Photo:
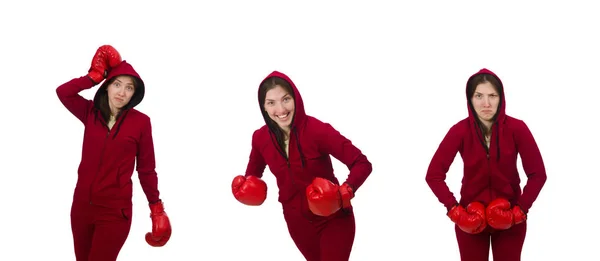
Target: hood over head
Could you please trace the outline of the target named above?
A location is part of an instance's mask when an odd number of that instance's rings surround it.
[[[497,152],[496,156],[498,160],[500,156],[500,136],[498,132],[500,129],[499,125],[505,121],[506,117],[505,106],[506,108],[505,93],[503,83],[497,75],[487,68],[483,68],[471,76],[469,78],[466,85],[466,93],[469,123],[474,129],[475,133],[477,133],[478,138],[482,145],[487,148],[484,137],[483,137],[481,128],[479,126],[479,121],[471,101],[471,97],[469,94],[469,87],[471,86],[475,89],[478,84],[492,80],[494,80],[498,83],[493,83],[498,89],[500,99],[492,127],[496,129],[498,134],[493,142],[495,142]],[[485,81],[481,81],[478,76],[482,76],[486,77]]]
[[[258,95],[259,106],[265,122],[269,128],[273,127],[269,123],[270,119],[264,108],[264,104],[261,104],[261,98],[260,87],[267,81],[275,77],[282,79],[288,83],[293,91],[292,95],[295,103],[294,116],[291,123],[291,130],[299,126],[306,121],[306,115],[302,98],[296,86],[292,80],[285,74],[278,71],[273,71],[266,77],[262,81],[259,86]]]
[[[124,110],[130,109],[140,104],[144,97],[145,93],[145,85],[142,79],[132,66],[132,65],[123,60],[120,64],[110,69],[106,78],[106,79],[97,91],[94,97],[94,103],[97,108],[99,108],[100,97],[106,97],[107,93],[107,88],[112,79],[118,76],[124,75],[128,75],[136,78],[137,84],[135,87],[135,91],[129,103],[121,109]]]
[[[124,114],[116,117],[121,119],[116,126],[117,130],[114,132],[113,139],[116,137],[129,110],[140,104],[144,97],[145,93],[145,84],[139,75],[130,64],[123,60],[120,64],[110,69],[105,80],[95,94],[93,101],[96,109],[95,119],[96,121],[100,115],[105,121],[108,121],[108,115],[102,116],[100,111],[102,99],[108,99],[107,87],[115,77],[123,75],[131,76],[135,78],[135,91],[128,104],[124,106],[119,114]]]
[[[471,100],[472,97],[469,94],[469,86],[473,84],[478,84],[473,82],[476,76],[483,75],[487,75],[488,77],[492,77],[497,81],[499,86],[497,86],[499,90],[500,100],[495,118],[495,122],[500,122],[504,120],[505,116],[505,104],[506,104],[505,100],[504,87],[502,82],[500,78],[494,73],[490,70],[486,68],[482,68],[471,76],[469,78],[466,85],[466,94],[469,118],[472,121],[476,122],[477,115],[472,105]],[[477,86],[473,86],[474,88]]]
[[[264,107],[264,104],[260,101],[265,98],[261,96],[261,86],[274,78],[278,78],[288,83],[288,84],[292,91],[291,96],[292,94],[295,104],[294,115],[291,122],[290,131],[291,129],[290,135],[294,135],[298,141],[299,137],[297,129],[306,123],[307,117],[302,98],[294,82],[286,75],[278,71],[273,71],[266,77],[263,80],[260,84],[258,90],[258,98],[260,110],[267,127],[269,128],[271,140],[276,146],[280,154],[285,158],[287,158],[287,156],[283,149],[284,143],[283,137],[279,127],[275,122],[271,120]],[[296,144],[301,160],[301,166],[304,167],[306,163],[306,160],[302,151],[302,148],[299,141]]]

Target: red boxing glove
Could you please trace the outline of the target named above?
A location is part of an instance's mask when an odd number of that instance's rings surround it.
[[[478,202],[473,202],[468,205],[466,211],[461,205],[457,205],[450,209],[447,215],[451,220],[453,222],[463,231],[470,234],[477,234],[482,232],[486,227],[485,211],[485,207],[482,203]]]
[[[514,225],[522,223],[526,220],[526,215],[519,206],[512,207],[509,201],[505,199],[501,198],[497,198],[490,203],[486,209],[487,223],[492,227],[496,229],[503,230],[508,229]]]
[[[347,208],[351,207],[351,199],[354,198],[354,193],[352,187],[346,183],[344,183],[339,189],[342,201],[342,208]]]
[[[267,195],[267,184],[261,179],[255,176],[250,176],[246,177],[242,175],[238,175],[233,179],[232,184],[232,192],[235,198],[241,203],[251,206],[258,206],[263,204],[266,199]]]
[[[156,247],[160,247],[165,245],[169,241],[172,231],[170,221],[167,215],[164,211],[164,207],[162,201],[149,205],[151,212],[150,216],[152,221],[152,232],[148,232],[145,236],[146,242],[151,246]]]
[[[92,60],[90,69],[88,71],[88,76],[96,85],[106,78],[109,70],[119,64],[122,60],[120,55],[118,51],[113,47],[109,45],[104,45],[98,48]]]
[[[520,224],[527,220],[527,216],[521,208],[517,205],[512,208],[512,209],[514,225]]]
[[[328,216],[336,212],[341,209],[342,201],[341,203],[342,198],[340,192],[340,187],[332,182],[328,180],[323,178],[317,177],[313,181],[306,189],[306,195],[308,203],[308,207],[313,214],[321,216]],[[349,205],[349,199],[348,202]]]

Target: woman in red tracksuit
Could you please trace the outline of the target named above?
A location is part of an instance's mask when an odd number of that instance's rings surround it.
[[[523,121],[509,116],[505,114],[505,95],[503,83],[492,71],[483,68],[469,78],[466,87],[466,94],[469,116],[451,127],[439,146],[432,159],[426,175],[426,181],[437,198],[447,209],[447,214],[455,224],[455,230],[462,261],[488,261],[490,242],[495,261],[518,261],[520,257],[526,234],[527,214],[544,186],[546,179],[546,172],[542,157],[532,133]],[[459,151],[465,166],[460,195],[459,203],[445,182],[446,174]],[[527,181],[522,191],[517,165],[517,155],[521,157],[523,168],[527,177]]]
[[[289,233],[297,247],[307,261],[345,261],[349,259],[355,236],[355,221],[350,200],[371,173],[372,167],[366,156],[346,138],[330,125],[305,114],[302,97],[295,85],[287,75],[274,71],[261,82],[258,92],[259,106],[266,124],[253,133],[250,156],[245,175],[236,176],[232,184],[232,190],[237,200],[248,205],[261,205],[266,198],[267,186],[261,178],[267,165],[276,178],[279,193],[278,200],[282,205],[284,218],[287,224]],[[341,186],[334,174],[330,155],[344,163],[350,171],[347,179]]]
[[[143,100],[146,85],[131,65],[121,59],[120,54],[110,45],[98,47],[87,75],[73,79],[59,86],[56,90],[59,99],[64,106],[83,123],[85,128],[83,140],[82,158],[78,170],[78,176],[71,209],[71,223],[76,261],[115,261],[129,234],[132,216],[132,176],[135,164],[142,187],[149,203],[153,225],[152,232],[146,234],[146,241],[152,246],[164,246],[171,236],[170,222],[164,210],[157,186],[157,177],[150,118],[133,108]],[[84,98],[78,93],[100,83],[106,79],[95,94],[93,101]]]

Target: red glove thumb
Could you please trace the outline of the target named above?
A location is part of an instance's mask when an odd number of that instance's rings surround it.
[[[352,187],[346,183],[343,183],[339,190],[342,201],[342,208],[347,208],[351,207],[351,199],[355,198],[354,197],[354,193]]]
[[[152,232],[148,232],[145,236],[146,242],[151,246],[156,247],[160,247],[165,245],[169,241],[172,231],[170,221],[164,209],[163,202],[159,200],[159,202],[149,205],[151,212],[150,216],[152,221]]]
[[[520,207],[520,206],[517,205],[512,208],[513,218],[513,220],[515,225],[522,223],[527,220],[527,216],[524,212]]]

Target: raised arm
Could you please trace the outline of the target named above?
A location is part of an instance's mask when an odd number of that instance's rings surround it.
[[[93,102],[82,97],[79,93],[84,90],[88,89],[98,84],[105,79],[108,71],[111,68],[119,64],[122,60],[120,55],[116,49],[109,45],[105,45],[98,48],[92,60],[90,69],[88,71],[87,75],[77,78],[75,78],[59,86],[56,90],[59,99],[66,108],[81,121],[85,123],[89,111],[93,105]]]
[[[82,91],[90,88],[96,85],[88,76],[83,76],[78,78],[75,78],[59,86],[56,90],[57,95],[62,104],[75,116],[82,122],[85,123],[87,116],[89,111],[93,105],[92,101],[86,99],[79,94]]]

